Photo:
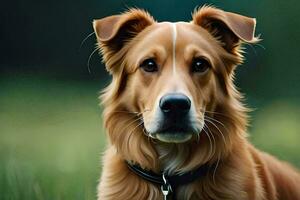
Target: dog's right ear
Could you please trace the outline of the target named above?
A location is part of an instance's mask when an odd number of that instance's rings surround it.
[[[115,15],[93,21],[93,26],[95,33],[97,37],[98,45],[100,49],[103,56],[103,59],[106,64],[107,70],[111,72],[113,67],[111,62],[109,62],[110,58],[112,57],[119,51],[124,47],[125,43],[129,41],[134,38],[134,37],[148,26],[152,25],[155,21],[152,16],[149,15],[146,11],[139,9],[130,9],[130,10],[120,15]]]

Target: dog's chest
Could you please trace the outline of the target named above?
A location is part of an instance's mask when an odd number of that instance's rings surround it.
[[[242,184],[237,181],[233,180],[232,177],[228,177],[223,174],[217,172],[214,174],[215,178],[214,179],[212,174],[209,174],[192,183],[182,186],[178,187],[175,192],[176,199],[192,200],[207,199],[238,199],[242,200],[244,199],[248,199],[247,194],[244,190],[243,192]],[[171,174],[180,172],[189,157],[190,149],[186,148],[182,148],[182,146],[174,145],[156,145],[156,149],[159,156],[160,167],[164,170]]]

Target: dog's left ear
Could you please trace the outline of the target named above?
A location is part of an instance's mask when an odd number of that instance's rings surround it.
[[[256,19],[229,12],[224,11],[213,7],[208,6],[204,6],[193,13],[193,19],[192,23],[200,26],[205,29],[211,34],[218,40],[220,41],[225,50],[231,53],[236,53],[236,50],[239,46],[241,42],[252,43],[258,42],[260,40],[254,36],[256,23]]]

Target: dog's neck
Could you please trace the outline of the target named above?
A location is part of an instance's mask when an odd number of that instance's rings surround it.
[[[209,161],[206,157],[202,157],[202,162],[201,160],[201,156],[199,156],[199,160],[198,161],[195,165],[191,163],[190,162],[193,149],[189,143],[176,144],[166,143],[161,143],[157,142],[156,144],[155,142],[155,148],[158,154],[159,166],[160,171],[164,171],[165,172],[169,175],[179,174],[194,170],[194,169],[199,167],[207,162]]]
[[[160,165],[160,167],[161,171],[165,171],[169,174],[173,174],[177,172],[180,172],[180,170],[184,164],[188,156],[190,151],[189,148],[184,147],[184,145],[180,144],[170,144],[162,143],[158,143],[154,145],[157,151]]]

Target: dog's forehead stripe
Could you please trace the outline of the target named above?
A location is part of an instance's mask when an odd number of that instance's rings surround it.
[[[174,76],[176,73],[176,46],[177,32],[176,25],[175,23],[171,23],[172,27],[172,54],[173,74]]]

